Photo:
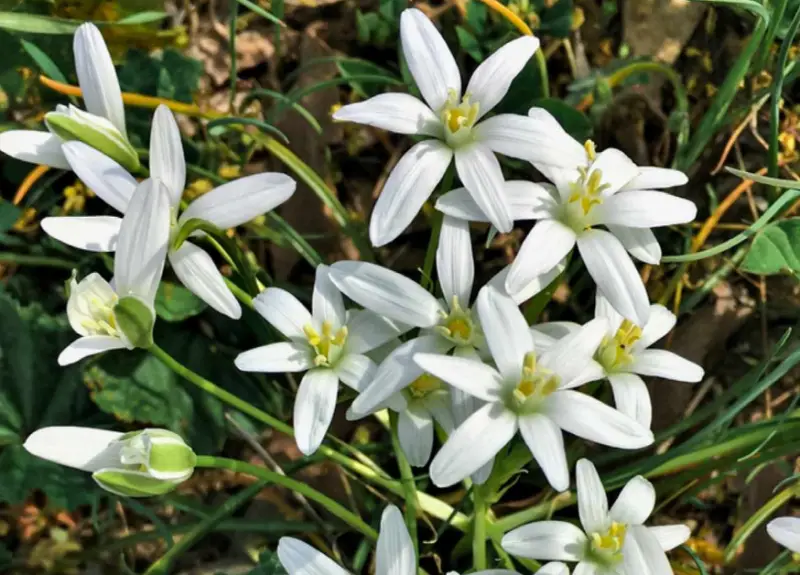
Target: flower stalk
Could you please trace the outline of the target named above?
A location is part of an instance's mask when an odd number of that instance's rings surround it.
[[[405,522],[415,550],[418,556],[417,517],[419,513],[418,509],[417,494],[413,471],[400,444],[398,432],[398,414],[390,410],[391,438],[401,477],[401,482],[403,486],[405,498]]]

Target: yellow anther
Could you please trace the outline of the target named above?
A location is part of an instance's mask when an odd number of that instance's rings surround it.
[[[408,388],[409,392],[413,398],[420,399],[425,397],[431,393],[436,391],[442,388],[442,382],[437,378],[427,373],[425,373],[414,380]]]
[[[613,337],[605,337],[594,358],[609,372],[613,372],[631,364],[634,360],[631,351],[635,343],[640,339],[642,332],[641,328],[628,320],[624,320]]]
[[[593,551],[602,557],[606,561],[614,563],[618,561],[622,558],[621,552],[623,547],[627,529],[626,525],[614,521],[605,533],[600,533],[596,532],[591,534],[591,543]]]
[[[309,344],[315,347],[319,345],[321,341],[321,338],[317,331],[309,323],[302,328],[309,342]]]
[[[302,328],[309,342],[316,354],[314,361],[315,365],[320,366],[328,366],[335,362],[346,342],[348,333],[346,326],[340,327],[334,334],[334,324],[327,320],[322,322],[321,329],[321,335],[312,325],[308,324]]]
[[[590,162],[594,161],[596,158],[596,150],[594,142],[591,140],[586,140],[584,144],[585,152],[586,150],[587,157]]]
[[[449,339],[454,343],[458,345],[476,345],[476,339],[482,337],[479,328],[472,318],[471,310],[462,308],[457,296],[453,296],[451,301],[449,314],[443,310],[439,310],[440,322],[434,329],[442,336]]]
[[[448,99],[441,113],[441,120],[446,129],[448,141],[453,144],[460,144],[464,142],[470,130],[475,124],[477,120],[479,112],[479,103],[470,103],[470,98],[469,94],[464,95],[459,102],[457,93],[453,90],[450,90]]]
[[[339,329],[334,337],[331,341],[332,344],[339,346],[343,346],[346,341],[348,334],[348,330],[346,326],[344,326]]]
[[[554,392],[558,389],[560,382],[559,376],[550,370],[537,365],[537,358],[533,352],[529,352],[524,357],[521,377],[512,394],[512,404],[517,408],[535,408],[540,401]]]

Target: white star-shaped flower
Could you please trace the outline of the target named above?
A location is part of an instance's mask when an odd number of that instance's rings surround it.
[[[558,521],[541,521],[522,526],[507,533],[502,540],[502,547],[513,555],[540,560],[578,562],[573,574],[580,575],[674,575],[665,553],[684,543],[690,537],[690,529],[684,525],[649,527],[643,525],[652,513],[655,505],[656,495],[652,484],[641,476],[634,477],[625,486],[609,511],[605,490],[594,466],[589,460],[581,459],[576,466],[578,509],[582,529],[570,523]],[[561,564],[551,567],[550,574],[565,570]]]
[[[649,318],[646,324],[639,326],[621,316],[599,291],[596,298],[595,317],[607,319],[608,331],[594,354],[594,359],[611,385],[617,409],[636,420],[649,430],[652,420],[652,406],[648,389],[640,376],[653,376],[676,381],[697,382],[703,379],[704,371],[702,367],[668,350],[649,348],[656,342],[666,335],[675,325],[677,317],[663,306],[656,304],[650,306]],[[568,322],[554,322],[536,325],[531,328],[537,347],[545,349],[559,338],[577,330],[580,325]]]
[[[559,491],[567,490],[569,479],[562,430],[601,444],[630,449],[645,447],[653,442],[653,434],[628,417],[588,395],[575,391],[576,387],[603,377],[592,361],[592,355],[607,330],[605,319],[594,319],[574,334],[560,340],[543,353],[537,354],[531,334],[519,307],[509,298],[488,285],[478,294],[477,309],[484,335],[497,369],[475,360],[429,353],[417,353],[413,360],[425,371],[486,402],[453,432],[431,463],[430,474],[433,482],[442,488],[454,484],[477,470],[498,453],[519,431],[550,484]]]
[[[171,111],[161,104],[155,112],[151,131],[150,154],[150,176],[165,183],[169,193],[166,215],[170,223],[170,233],[173,238],[184,223],[193,218],[202,219],[223,230],[243,224],[285,202],[295,192],[296,184],[291,177],[278,173],[263,173],[243,177],[220,186],[196,199],[179,215],[179,211],[186,178],[186,168],[179,130]],[[217,266],[206,251],[187,239],[177,250],[171,245],[167,256],[174,271],[183,284],[215,310],[235,319],[241,318],[241,306],[227,286]],[[137,184],[136,179],[115,161],[82,142],[70,142],[61,146],[71,167],[82,181],[113,209],[125,214]],[[101,252],[115,251],[122,218],[111,216],[44,217],[41,226],[50,236],[79,249]]]
[[[512,295],[524,289],[532,278],[548,271],[561,262],[576,245],[585,265],[601,291],[624,317],[641,326],[647,322],[649,311],[649,301],[643,283],[627,252],[644,263],[657,264],[661,258],[661,250],[651,228],[690,222],[696,217],[696,206],[690,201],[656,190],[685,184],[688,178],[680,171],[650,167],[638,167],[621,151],[612,148],[596,154],[592,142],[582,145],[567,134],[554,118],[543,109],[533,108],[528,115],[546,131],[553,145],[562,152],[562,166],[569,162],[569,168],[554,167],[552,162],[531,161],[555,184],[528,185],[523,188],[521,183],[509,182],[505,187],[507,199],[514,209],[516,219],[534,219],[538,221],[525,239],[506,279],[506,290]],[[479,210],[483,218],[491,220],[488,213],[462,190],[456,190],[441,197],[436,207],[447,214],[468,219]]]
[[[364,354],[396,337],[401,331],[391,322],[367,310],[346,313],[342,296],[330,279],[328,266],[318,265],[312,299],[312,314],[290,293],[280,288],[267,288],[254,299],[255,310],[290,341],[270,344],[246,351],[236,356],[235,365],[242,371],[274,373],[307,371],[301,381],[294,404],[294,428],[298,447],[306,456],[314,453],[321,443],[330,425],[337,401],[339,381],[356,390],[363,390],[375,370],[375,364]]]
[[[796,517],[782,517],[772,520],[767,526],[767,531],[771,538],[794,553],[800,553],[800,518]]]
[[[430,20],[418,9],[407,9],[401,14],[400,33],[403,52],[408,68],[422,95],[424,102],[408,94],[395,93],[378,95],[363,102],[344,106],[334,114],[334,119],[365,124],[397,133],[432,137],[416,144],[403,155],[388,177],[371,216],[370,237],[373,245],[380,246],[393,240],[408,226],[440,181],[454,157],[458,176],[475,202],[500,232],[509,232],[514,224],[512,211],[502,192],[503,176],[495,153],[559,166],[564,165],[564,149],[550,139],[545,126],[521,115],[503,114],[479,121],[505,97],[511,83],[539,47],[539,40],[529,35],[509,42],[484,61],[474,72],[462,97],[462,80],[455,60],[442,37]]]

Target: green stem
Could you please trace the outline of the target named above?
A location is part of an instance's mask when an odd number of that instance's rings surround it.
[[[237,460],[210,456],[198,456],[196,467],[220,469],[225,469],[239,473],[244,473],[263,480],[286,488],[301,494],[308,499],[321,505],[334,515],[367,537],[373,540],[377,540],[377,532],[368,525],[359,517],[334,500],[305,484],[299,481],[261,467]]]
[[[173,562],[183,553],[191,548],[199,539],[212,530],[225,518],[232,514],[242,505],[256,495],[268,482],[260,481],[251,485],[228,499],[210,514],[195,525],[178,540],[163,556],[150,566],[144,575],[167,575]]]
[[[478,485],[473,491],[474,512],[473,539],[472,551],[473,553],[473,569],[479,571],[487,569],[486,538],[486,516],[488,510],[484,496],[483,489]]]
[[[756,529],[780,508],[794,497],[796,491],[796,487],[788,487],[773,497],[750,517],[734,535],[731,541],[726,548],[724,554],[724,564],[729,564],[731,560],[735,558],[739,549]]]
[[[10,252],[0,252],[0,262],[4,262],[19,265],[41,267],[47,267],[71,270],[77,266],[77,264],[66,260],[52,257],[18,254]]]
[[[280,432],[293,437],[294,433],[292,427],[216,385],[178,362],[154,343],[149,349],[151,353],[177,374],[197,387],[228,405]],[[405,496],[405,491],[401,483],[377,472],[374,467],[353,459],[326,445],[321,445],[319,451],[322,455],[363,478],[399,496]],[[419,491],[418,502],[421,510],[436,518],[444,521],[452,517],[451,525],[462,531],[467,531],[470,522],[464,514],[455,512],[451,506],[428,494]]]
[[[417,528],[417,521],[418,511],[416,486],[413,471],[400,444],[398,430],[398,414],[392,411],[390,413],[392,446],[394,450],[400,473],[405,497],[405,521],[418,558],[419,557]]]
[[[435,283],[432,277],[433,269],[444,217],[442,213],[436,210],[432,216],[431,229],[431,234],[425,255],[420,283],[422,287],[432,292],[435,288]],[[443,177],[439,186],[439,196],[451,190],[454,177],[454,168],[452,164],[447,169]]]
[[[549,98],[550,94],[548,71],[546,59],[542,50],[538,49],[535,54],[536,62],[539,73],[541,85],[542,95],[543,98]]]
[[[254,309],[253,301],[253,297],[251,296],[236,284],[227,277],[223,277],[224,280],[229,289],[239,301],[250,309]]]

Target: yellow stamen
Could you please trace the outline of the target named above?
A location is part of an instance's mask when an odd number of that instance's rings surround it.
[[[421,399],[433,392],[442,388],[442,381],[426,372],[422,375],[412,382],[408,389],[409,392],[413,398]]]

